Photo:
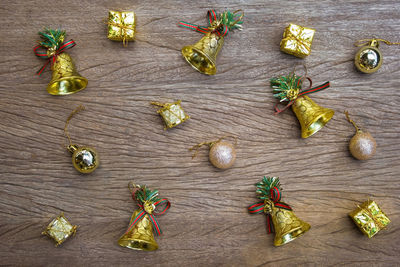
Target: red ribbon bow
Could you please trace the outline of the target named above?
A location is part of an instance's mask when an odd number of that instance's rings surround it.
[[[41,58],[46,58],[47,60],[43,67],[37,71],[37,74],[40,75],[49,63],[54,64],[56,60],[58,55],[65,51],[66,49],[70,49],[76,45],[76,44],[71,38],[71,40],[64,42],[51,53],[48,53],[50,48],[46,48],[40,44],[33,48],[35,55]],[[38,51],[39,48],[43,48],[46,50],[44,51]]]

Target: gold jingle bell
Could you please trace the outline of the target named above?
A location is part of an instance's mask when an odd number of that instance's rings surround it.
[[[48,93],[54,95],[67,95],[75,93],[80,91],[86,88],[88,81],[85,77],[81,76],[76,70],[75,65],[71,57],[66,53],[61,53],[56,57],[56,61],[54,63],[51,67],[52,71],[52,78],[50,82],[47,87]]]
[[[283,245],[299,237],[309,230],[311,226],[297,217],[292,210],[288,210],[277,208],[272,201],[266,200],[266,208],[269,204],[268,212],[271,216],[274,227],[275,232],[274,245],[279,246]]]
[[[76,69],[73,61],[69,54],[65,53],[65,50],[69,49],[75,46],[77,44],[72,40],[64,41],[66,33],[65,31],[56,29],[46,29],[42,32],[38,32],[42,39],[42,40],[34,49],[35,55],[39,57],[47,60],[43,67],[36,73],[40,75],[49,63],[51,63],[52,74],[52,78],[47,87],[48,93],[54,95],[68,95],[82,90],[86,88],[88,81],[87,79],[79,74]]]
[[[224,43],[224,38],[230,30],[237,29],[241,29],[242,19],[245,13],[241,10],[237,10],[233,12],[226,11],[218,15],[214,10],[209,10],[208,13],[209,26],[205,27],[181,21],[178,25],[201,33],[205,35],[196,44],[183,47],[181,51],[184,58],[192,67],[201,73],[209,75],[215,75],[217,71],[216,60],[217,60],[217,56]],[[241,14],[237,13],[241,12]]]
[[[118,244],[123,247],[126,247],[131,249],[149,251],[158,250],[158,245],[154,238],[153,231],[153,227],[148,215],[146,214],[130,231],[121,236],[122,237],[118,240]],[[139,209],[134,212],[129,223],[130,225],[139,213],[140,211]]]
[[[209,32],[204,35],[197,43],[193,45],[185,46],[182,50],[182,54],[186,61],[195,69],[200,72],[204,74],[211,75],[215,75],[217,71],[216,62],[216,58],[224,43],[224,38],[214,33]]]
[[[282,194],[279,179],[278,177],[264,177],[261,181],[256,184],[258,196],[259,199],[263,200],[248,207],[248,211],[252,214],[267,214],[267,227],[268,233],[275,232],[274,245],[276,246],[280,246],[292,241],[301,236],[311,228],[309,224],[301,220],[293,213],[292,209],[288,204],[281,202]]]
[[[301,126],[301,134],[302,138],[307,138],[314,134],[324,127],[327,123],[332,118],[334,114],[334,110],[327,108],[322,107],[317,104],[306,95],[301,97],[296,98],[292,106],[292,109],[298,119]]]
[[[149,251],[158,250],[158,245],[154,239],[153,230],[160,236],[162,232],[160,227],[154,216],[164,214],[170,207],[170,202],[165,198],[158,198],[158,190],[152,190],[147,188],[146,186],[136,185],[131,181],[128,185],[133,198],[137,203],[140,208],[135,211],[132,216],[127,231],[122,235],[118,241],[119,246],[137,250]],[[158,210],[158,209],[161,205],[163,207]]]
[[[379,49],[378,50],[379,45],[379,41],[383,42],[388,45],[400,45],[400,43],[396,43],[392,42],[382,39],[377,39],[373,38],[375,39],[370,39],[360,40],[355,43],[355,46],[362,46],[358,51],[355,56],[355,65],[358,70],[364,73],[370,74],[376,72],[381,66],[383,62],[383,57]]]
[[[99,158],[95,149],[85,146],[78,146],[72,143],[71,139],[67,130],[68,125],[73,116],[77,113],[85,109],[84,106],[80,105],[74,110],[71,113],[67,119],[64,129],[64,133],[69,142],[67,149],[72,155],[72,163],[76,170],[82,173],[87,174],[93,172],[99,165]]]

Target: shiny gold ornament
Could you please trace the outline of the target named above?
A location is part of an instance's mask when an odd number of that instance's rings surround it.
[[[195,152],[191,158],[197,157],[198,149],[204,145],[209,145],[210,149],[209,154],[209,161],[217,168],[222,169],[226,169],[231,167],[234,163],[236,159],[236,152],[235,148],[237,145],[237,138],[231,135],[227,135],[222,137],[215,141],[208,142],[204,142],[196,145],[189,149],[190,151],[195,150]],[[221,141],[227,137],[231,137],[235,139],[234,146],[230,143],[223,141]]]
[[[126,47],[129,41],[134,41],[136,32],[136,18],[134,12],[129,12],[109,11],[109,16],[107,24],[108,24],[108,39],[116,41],[122,41],[124,46]]]
[[[182,50],[182,54],[186,61],[195,69],[200,72],[204,74],[211,75],[215,75],[217,71],[216,62],[216,58],[224,43],[224,38],[214,33],[209,32],[204,35],[200,40],[200,41],[193,45],[185,46]]]
[[[62,53],[57,56],[56,60],[52,66],[52,78],[47,88],[48,93],[54,95],[68,95],[82,90],[86,88],[88,82],[86,78],[82,76],[77,72],[73,61],[71,57],[66,53]]]
[[[370,238],[372,237],[381,230],[385,228],[390,222],[389,218],[385,214],[380,208],[377,203],[371,200],[368,200],[363,203],[355,210],[349,213],[349,215],[353,220],[359,229],[366,235]]]
[[[383,61],[383,57],[379,49],[378,50],[380,40],[388,45],[399,45],[400,43],[395,43],[382,39],[366,39],[364,40],[360,40],[355,43],[355,46],[362,46],[358,51],[355,56],[355,65],[358,70],[364,73],[370,74],[376,72],[381,66]]]
[[[201,73],[209,75],[215,75],[217,71],[216,58],[224,43],[224,38],[230,30],[237,29],[241,29],[242,19],[245,13],[241,10],[237,10],[233,12],[226,11],[217,15],[214,10],[209,10],[208,13],[209,26],[207,27],[196,25],[181,21],[179,26],[193,30],[205,34],[196,44],[183,47],[181,51],[184,58],[193,68]],[[241,14],[237,13],[241,12]]]
[[[265,213],[267,216],[267,227],[268,233],[275,232],[274,245],[279,246],[283,245],[301,236],[311,228],[309,224],[299,219],[293,212],[291,207],[287,204],[281,201],[282,196],[279,179],[278,177],[264,177],[261,182],[256,184],[258,196],[263,201],[251,205],[248,209],[251,214],[258,214]]]
[[[152,105],[158,106],[162,107],[157,112],[162,118],[164,120],[165,126],[164,130],[175,127],[184,122],[191,117],[184,112],[184,111],[181,106],[181,100],[179,100],[173,103],[167,103],[151,102]]]
[[[296,99],[292,105],[292,109],[298,119],[301,126],[301,134],[302,138],[307,138],[314,134],[324,127],[329,120],[333,117],[334,113],[332,109],[322,107],[318,105],[306,95]]]
[[[308,56],[311,52],[311,47],[315,31],[314,29],[308,28],[293,24],[289,24],[289,25],[285,30],[283,34],[283,38],[280,44],[280,50],[284,52],[295,56],[301,58]]]
[[[61,244],[70,237],[70,236],[75,235],[77,227],[78,226],[70,224],[62,212],[61,214],[50,222],[45,231],[42,232],[42,234],[47,236],[51,238],[56,242],[56,246],[60,245]]]
[[[75,114],[83,110],[84,110],[84,106],[80,105],[71,113],[66,122],[64,129],[64,133],[70,143],[67,147],[68,151],[72,153],[72,161],[73,165],[77,171],[87,174],[93,172],[99,165],[99,158],[96,151],[92,148],[86,146],[80,147],[77,145],[73,144],[69,135],[67,129],[69,122]]]
[[[347,120],[351,123],[352,123],[356,130],[356,134],[352,137],[349,143],[349,149],[353,157],[360,160],[365,160],[369,159],[375,154],[377,145],[375,140],[369,132],[365,132],[360,129],[353,120],[351,120],[347,111],[345,111],[345,113]]]
[[[152,190],[148,189],[144,186],[136,185],[130,182],[128,186],[132,194],[133,199],[136,200],[140,208],[134,212],[131,218],[128,229],[121,237],[118,241],[119,246],[137,250],[149,251],[158,250],[158,245],[154,238],[153,233],[154,229],[159,236],[162,233],[157,221],[154,217],[154,215],[159,215],[164,213],[169,209],[170,205],[169,201],[166,199],[162,199],[158,198],[158,190]],[[161,205],[164,205],[163,210],[159,212],[157,208]]]

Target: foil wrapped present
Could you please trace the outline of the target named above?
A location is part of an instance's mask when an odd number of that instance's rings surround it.
[[[372,237],[381,230],[387,226],[390,222],[389,218],[385,214],[380,208],[377,203],[371,200],[367,200],[359,206],[356,210],[352,211],[349,215],[361,231],[370,238]]]
[[[280,44],[280,50],[284,52],[295,56],[301,58],[308,56],[311,52],[311,47],[315,31],[314,29],[304,27],[293,24],[289,24],[289,25],[285,30],[283,34],[283,38]]]
[[[50,222],[45,231],[42,232],[43,235],[46,235],[51,238],[56,242],[56,246],[60,245],[61,244],[71,236],[75,234],[77,227],[78,226],[70,224],[68,220],[66,218],[62,212],[61,214]]]
[[[156,112],[161,116],[164,121],[165,125],[165,129],[170,128],[172,128],[182,123],[188,119],[190,118],[184,111],[181,106],[181,100],[171,103],[161,104],[157,102],[152,102],[152,104],[157,105],[162,107]]]
[[[129,12],[109,11],[108,26],[108,39],[116,41],[122,41],[125,47],[128,41],[133,41],[135,37],[136,20],[134,12]]]

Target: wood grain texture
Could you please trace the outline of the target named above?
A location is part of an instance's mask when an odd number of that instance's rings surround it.
[[[383,67],[376,74],[364,75],[355,70],[353,59],[356,50],[353,41],[375,36],[394,41],[400,40],[400,1],[263,1],[259,0],[239,1],[102,1],[2,1],[0,9],[0,167],[0,264],[5,265],[45,266],[50,265],[80,266],[85,265],[108,266],[126,265],[203,266],[396,266],[400,260],[400,163],[399,158],[400,142],[400,72],[399,47],[382,45]],[[291,111],[273,117],[274,104],[268,78],[287,73],[304,61],[315,84],[331,80],[331,88],[311,96],[317,103],[336,110],[334,118],[315,136],[302,141],[298,122]],[[218,74],[212,77],[198,74],[180,56],[182,45],[196,43],[202,35],[176,26],[180,19],[204,25],[206,12],[210,7],[218,10],[242,8],[245,12],[244,30],[229,35],[218,58]],[[48,95],[45,89],[52,74],[47,70],[40,78],[33,74],[44,62],[33,55],[32,48],[38,41],[37,32],[45,26],[63,28],[78,44],[69,52],[76,62],[79,72],[89,80],[87,90],[61,98]],[[160,250],[150,253],[133,251],[118,246],[117,240],[123,233],[136,206],[130,197],[127,185],[131,179],[157,189],[172,202],[172,208],[158,220],[164,232],[157,240]],[[284,192],[284,200],[293,206],[296,215],[313,226],[303,237],[280,248],[273,247],[273,235],[266,235],[266,217],[247,214],[246,207],[256,201],[254,184],[265,175],[280,176]],[[70,130],[73,141],[95,147],[101,158],[101,166],[92,175],[81,175],[73,169],[69,153],[62,148],[64,122],[71,110],[82,103],[88,108],[71,121]],[[221,172],[208,163],[206,148],[193,161],[187,149],[197,143],[216,138],[227,133],[238,135],[237,160],[233,168]],[[346,215],[369,196],[377,201],[392,221],[388,228],[368,241]],[[279,44],[283,30],[290,21],[317,29],[311,55],[303,60],[279,52]],[[103,22],[109,9],[134,10],[137,16],[137,40],[127,48],[106,38],[106,27]],[[354,130],[342,114],[347,108],[355,121],[370,131],[378,143],[377,155],[366,163],[352,158],[346,148]],[[171,101],[182,99],[184,109],[192,118],[176,129],[164,131],[162,123],[149,101]],[[70,221],[79,225],[77,235],[58,248],[40,233],[50,220],[63,210]]]

